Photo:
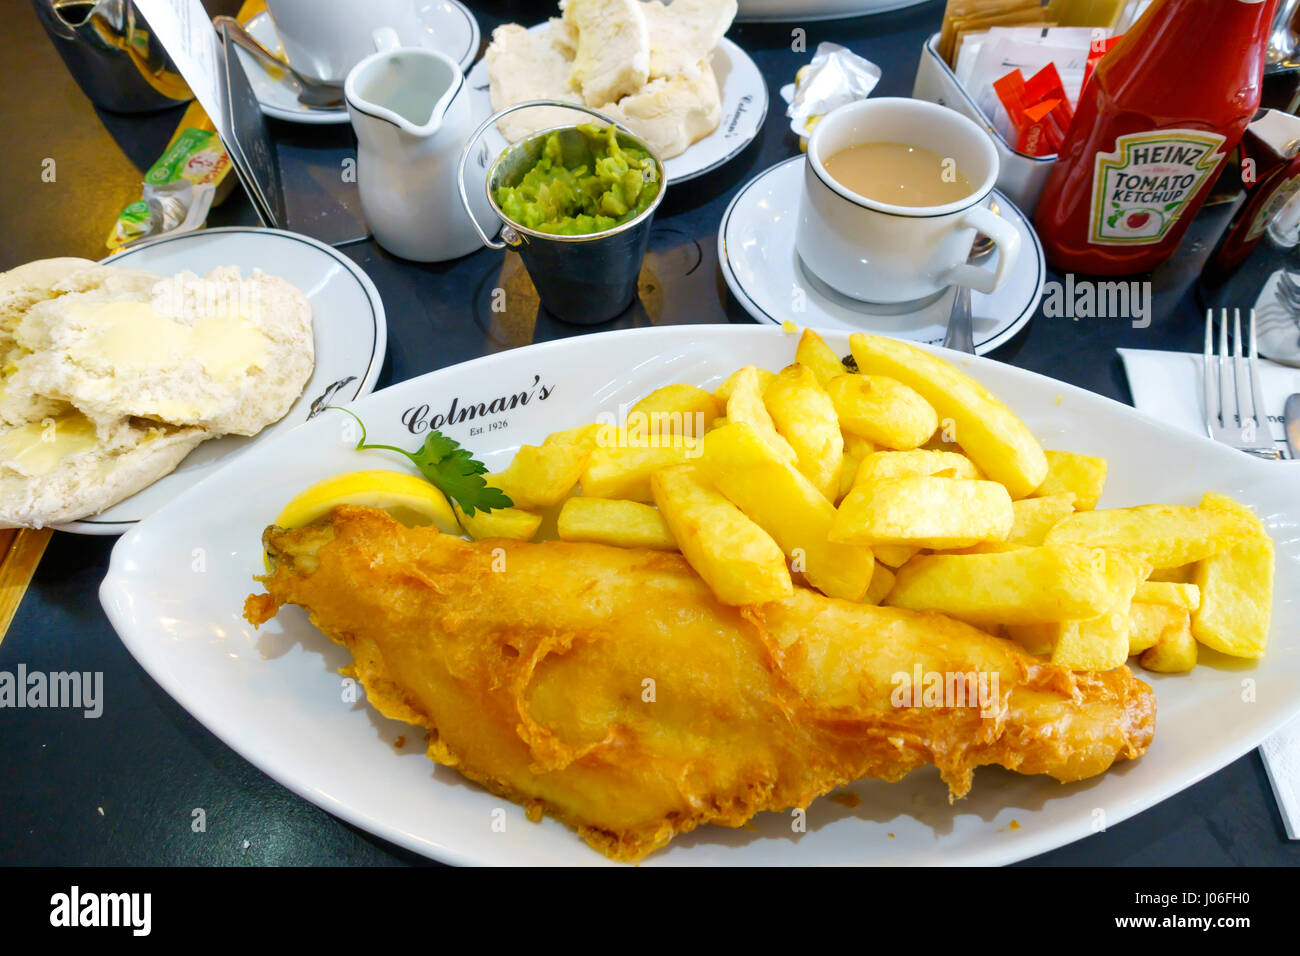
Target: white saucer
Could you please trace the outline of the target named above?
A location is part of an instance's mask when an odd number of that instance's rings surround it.
[[[724,37],[711,54],[711,65],[719,82],[722,104],[722,116],[717,129],[663,164],[669,184],[694,178],[725,164],[753,141],[762,127],[768,107],[767,85],[756,64],[739,46]],[[488,74],[485,60],[480,60],[468,76],[473,116],[486,118],[492,113]],[[498,155],[509,144],[494,126],[484,133],[483,138],[492,156]],[[529,28],[532,33],[547,29],[549,23],[542,23]]]
[[[803,156],[797,156],[769,168],[741,188],[723,215],[718,242],[719,260],[726,283],[740,304],[757,320],[779,324],[788,319],[806,327],[874,332],[931,344],[942,344],[953,297],[947,291],[921,307],[889,315],[885,307],[874,307],[834,291],[804,269],[794,249],[794,226],[803,185]],[[972,292],[974,340],[977,354],[984,354],[1011,339],[1031,318],[1041,297],[1045,275],[1045,260],[1038,238],[1023,215],[1001,192],[993,192],[1003,217],[1022,234],[1022,253],[1001,288],[991,295]],[[803,311],[795,312],[795,301],[804,303]]]
[[[442,52],[457,61],[463,71],[467,70],[477,55],[480,42],[480,30],[474,15],[457,0],[426,0],[417,5],[417,14],[424,28],[418,44]],[[246,73],[264,114],[290,122],[318,125],[343,124],[349,122],[346,106],[330,110],[310,109],[297,101],[299,85],[291,75],[282,80],[273,79],[262,65],[249,53],[236,47]],[[269,12],[263,11],[252,18],[246,25],[248,32],[271,51],[283,55],[281,44]]]
[[[126,531],[254,445],[272,442],[310,419],[313,406],[349,403],[372,392],[384,362],[387,334],[385,312],[379,293],[364,271],[339,251],[314,239],[286,231],[249,227],[211,228],[142,242],[102,261],[107,265],[146,269],[168,277],[186,269],[201,275],[216,267],[236,265],[247,277],[255,267],[283,278],[301,290],[311,303],[315,358],[313,372],[301,395],[283,418],[252,437],[226,436],[201,443],[175,470],[139,492],[88,519],[57,526],[57,530],[96,535],[117,535]]]

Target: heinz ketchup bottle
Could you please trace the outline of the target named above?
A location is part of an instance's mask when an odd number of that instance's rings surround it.
[[[1080,97],[1080,103],[1033,217],[1050,263],[1059,270],[1108,276],[1147,272],[1170,257],[1210,189],[1221,162],[1235,147],[1258,108],[1267,40],[1277,0],[1157,0],[1100,62]]]

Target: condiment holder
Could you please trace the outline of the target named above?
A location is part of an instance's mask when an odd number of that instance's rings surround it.
[[[939,33],[935,33],[923,46],[912,93],[913,98],[933,102],[957,111],[983,128],[993,141],[999,163],[999,172],[996,187],[1028,216],[1032,216],[1051,170],[1058,158],[1055,154],[1039,156],[1021,152],[1009,145],[996,130],[993,124],[959,82],[956,75],[938,52]]]

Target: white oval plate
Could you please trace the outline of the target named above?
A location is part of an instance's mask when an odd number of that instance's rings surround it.
[[[789,320],[815,327],[872,332],[935,345],[942,344],[953,299],[948,292],[919,309],[887,315],[830,288],[806,271],[794,250],[794,227],[803,186],[803,156],[797,156],[770,167],[741,188],[723,214],[718,240],[719,263],[727,285],[742,307],[760,322],[780,323]],[[1045,260],[1039,239],[1027,219],[1002,193],[993,190],[1003,218],[1016,227],[1022,237],[1021,254],[1001,287],[990,295],[972,291],[972,316],[975,349],[981,356],[1007,342],[1027,324],[1040,302],[1045,276]],[[801,313],[794,310],[796,300],[805,308]]]
[[[303,392],[284,417],[253,437],[227,436],[202,442],[171,474],[89,519],[56,526],[57,530],[99,535],[123,533],[251,447],[258,446],[288,432],[308,419],[314,402],[345,404],[372,391],[381,370],[386,352],[386,319],[381,297],[366,273],[342,253],[312,238],[285,231],[245,227],[209,229],[147,241],[102,261],[106,264],[144,269],[168,276],[187,269],[201,275],[218,266],[236,265],[247,276],[254,267],[286,279],[306,295],[312,306],[315,355],[314,370]]]
[[[738,21],[759,21],[778,22],[827,20],[853,17],[886,12],[920,4],[926,0],[739,0]]]
[[[463,71],[467,70],[477,55],[480,42],[480,30],[475,17],[464,5],[453,0],[417,3],[417,11],[424,33],[410,42],[444,53],[457,62]],[[290,122],[317,125],[348,124],[349,118],[346,106],[329,110],[306,108],[296,98],[301,86],[291,75],[282,80],[272,79],[265,68],[248,52],[236,46],[239,57],[264,114]],[[248,21],[245,28],[268,49],[282,55],[283,50],[273,22],[268,12],[262,11]]]
[[[259,632],[242,620],[242,604],[262,569],[261,533],[288,499],[320,478],[353,469],[402,467],[392,453],[355,452],[344,414],[330,413],[248,452],[129,532],[117,543],[100,595],[109,618],[131,653],[163,688],[226,743],[294,792],[349,822],[408,849],[450,862],[489,864],[598,864],[605,860],[559,822],[528,823],[522,809],[427,761],[413,727],[382,718],[364,702],[346,703],[336,669],[350,663],[348,652],[321,635],[298,608],[286,608]],[[1159,423],[1109,399],[992,360],[945,352],[1020,413],[1045,444],[1111,459],[1103,507],[1154,501],[1195,504],[1206,489],[1227,493],[1256,508],[1278,543],[1277,586],[1270,645],[1263,661],[1170,676],[1141,673],[1158,691],[1158,728],[1149,754],[1095,779],[1073,785],[981,767],[970,796],[949,806],[946,789],[932,769],[894,784],[863,780],[847,788],[862,799],[856,808],[824,798],[808,808],[807,833],[792,834],[789,813],[761,813],[749,829],[701,828],[649,857],[646,864],[1006,863],[1058,847],[1150,807],[1244,754],[1300,710],[1300,499],[1295,472]],[[770,326],[705,325],[640,329],[582,336],[498,353],[395,385],[355,403],[373,441],[415,447],[421,440],[402,425],[404,413],[428,405],[428,416],[524,391],[532,397],[525,406],[444,428],[495,471],[521,443],[538,443],[551,431],[590,421],[669,382],[715,383],[745,363],[778,369],[792,361],[797,338]],[[840,354],[848,352],[848,334],[828,330],[826,340]],[[202,573],[193,570],[189,556],[199,547],[207,557]],[[1242,703],[1242,680],[1254,681],[1253,703]],[[491,824],[498,807],[506,812],[504,833]]]
[[[694,178],[721,166],[738,154],[756,138],[765,118],[768,107],[768,96],[766,83],[756,64],[742,49],[724,37],[711,54],[711,64],[717,77],[721,93],[722,113],[719,125],[714,132],[693,144],[680,154],[663,162],[669,185]],[[480,121],[493,114],[486,61],[480,59],[468,76],[473,115]],[[492,156],[499,155],[509,144],[496,128],[492,127],[482,134]],[[547,29],[547,22],[529,28],[532,33]]]

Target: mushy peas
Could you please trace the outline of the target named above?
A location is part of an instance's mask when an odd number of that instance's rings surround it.
[[[619,143],[614,126],[602,128],[589,124],[576,127],[586,141],[586,148],[566,155],[561,137],[556,131],[547,135],[539,158],[515,186],[502,186],[495,190],[494,197],[502,212],[514,222],[536,232],[560,235],[582,235],[605,231],[636,218],[652,204],[661,187],[655,162],[646,150],[634,145]]]

